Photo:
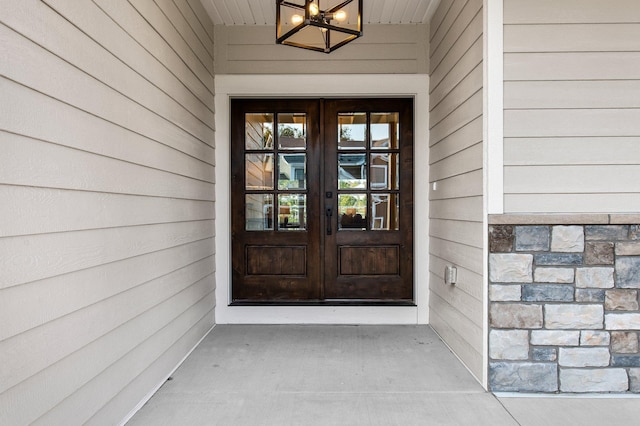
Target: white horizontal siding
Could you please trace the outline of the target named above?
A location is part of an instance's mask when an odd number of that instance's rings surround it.
[[[552,23],[640,23],[640,14],[634,12],[637,5],[637,0],[538,0],[534,1],[526,0],[506,0],[504,4],[504,20],[506,24],[529,24]]]
[[[200,261],[213,255],[212,240],[208,238],[139,256],[130,257],[121,261],[108,263],[8,288],[3,291],[3,297],[0,301],[0,318],[3,324],[0,336],[3,340],[31,329],[137,287],[150,280],[155,280],[174,272],[196,259]],[[41,300],[54,300],[60,298],[60,302],[42,305]],[[114,277],[112,282],[105,277]],[[97,285],[86,285],[94,281]]]
[[[504,164],[508,166],[524,165],[533,166],[542,164],[549,165],[626,165],[633,164],[636,158],[640,158],[640,137],[597,137],[525,138],[521,137],[505,139],[505,156],[510,160]],[[601,150],[604,145],[608,146],[608,150]]]
[[[447,0],[441,2],[430,24],[430,160],[430,324],[478,378],[482,378],[483,360],[482,350],[483,298],[482,292],[483,250],[483,112],[482,35],[483,27],[482,0]],[[455,265],[458,269],[458,284],[450,286],[444,284],[443,272],[446,265]]]
[[[427,24],[413,25],[370,25],[365,28],[365,35],[329,54],[275,44],[275,26],[230,26],[216,25],[215,64],[216,74],[308,74],[329,73],[333,74],[424,73],[428,72],[427,39]]]
[[[0,424],[119,423],[164,378],[214,323],[214,176],[213,27],[198,0],[68,2],[63,0],[4,2],[0,19],[0,44],[4,60],[0,62],[0,151],[0,271]]]
[[[458,282],[455,287],[461,290],[466,294],[458,296],[454,294],[456,289],[444,283],[444,271],[448,261],[431,255],[429,263],[433,263],[433,275],[431,276],[435,278],[434,287],[439,288],[435,291],[442,295],[446,294],[450,294],[455,297],[460,297],[464,298],[471,297],[475,299],[482,299],[482,275],[476,273],[468,269],[461,266],[457,266]],[[475,318],[482,313],[476,309],[480,306],[472,301],[469,305],[473,305]]]
[[[465,316],[461,310],[455,309],[445,300],[441,298],[438,294],[432,291],[430,294],[430,324],[438,333],[444,339],[447,344],[472,372],[481,371],[483,367],[483,360],[482,353],[477,350],[478,347],[482,348],[482,338],[483,332],[482,328]]]
[[[608,192],[583,194],[572,193],[550,194],[546,193],[534,194],[529,193],[523,194],[513,194],[508,197],[508,201],[505,205],[512,211],[523,211],[529,213],[547,213],[553,211],[557,211],[580,214],[586,211],[596,213],[611,213],[610,206],[615,205],[620,206],[615,213],[637,213],[640,209],[640,197],[635,193],[621,193],[606,191]],[[531,197],[536,198],[537,202],[534,204],[531,203]]]
[[[440,200],[432,200],[430,203],[430,218],[455,220],[475,222],[482,221],[482,202],[483,200],[481,196],[474,196],[476,197],[446,199]]]
[[[0,185],[0,199],[5,200],[0,206],[0,217],[7,218],[0,223],[0,237],[94,229],[209,220],[214,219],[213,202],[208,200],[194,200],[160,197],[141,197],[137,195],[93,192],[14,185]]]
[[[504,52],[617,52],[636,51],[640,50],[640,30],[637,24],[601,24],[541,24],[519,25],[505,25],[504,31],[505,43]]]
[[[17,135],[0,130],[0,143],[7,154],[3,160],[3,167],[0,171],[0,179],[6,184],[80,190],[90,189],[100,192],[205,200],[209,200],[214,187],[212,183],[178,175],[162,170],[142,166],[128,162],[105,157],[77,149],[62,147],[48,142]],[[27,163],[32,167],[24,167]]]
[[[605,109],[640,108],[640,80],[568,80],[562,81],[552,80],[550,81],[509,81],[504,83],[505,91],[504,108],[509,109]]]
[[[640,186],[635,183],[640,175],[640,53],[640,3],[634,0],[616,0],[609,2],[586,0],[537,1],[505,0],[504,54],[504,144],[505,208],[507,213],[546,213],[635,212],[639,206],[632,197],[640,198]]]
[[[640,79],[640,52],[581,52],[505,53],[504,61],[504,77],[506,81],[524,81],[583,80],[619,80],[630,79],[635,80]]]

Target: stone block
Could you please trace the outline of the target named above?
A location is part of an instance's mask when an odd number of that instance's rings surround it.
[[[489,337],[489,350],[490,358],[500,360],[526,360],[529,356],[529,334],[527,330],[491,330]]]
[[[559,348],[559,365],[569,367],[604,367],[609,365],[610,361],[610,355],[609,348],[601,347],[596,347],[588,348],[581,347],[577,348]]]
[[[521,301],[521,285],[493,284],[491,284],[489,289],[490,301],[498,302],[501,301]]]
[[[628,238],[629,229],[627,225],[589,225],[585,227],[585,239],[589,241],[599,240],[600,241],[606,240],[613,241],[624,240]]]
[[[615,244],[615,254],[618,256],[640,256],[640,241],[626,241],[624,242],[619,242]]]
[[[535,329],[542,328],[543,318],[542,309],[542,305],[530,304],[508,303],[492,303],[490,309],[490,325],[495,328],[530,329]]]
[[[492,362],[489,366],[489,383],[491,391],[498,392],[554,392],[558,390],[557,364],[553,363],[507,362]]]
[[[534,255],[534,261],[535,265],[542,266],[568,266],[583,265],[583,255],[578,253],[538,253]]]
[[[597,305],[551,304],[547,304],[544,309],[545,321],[545,328],[550,329],[602,329],[603,325],[603,320],[604,310],[602,305]]]
[[[582,226],[554,226],[552,229],[552,233],[551,252],[584,252],[584,230]]]
[[[605,316],[605,328],[608,330],[640,330],[640,313],[607,313]]]
[[[591,267],[587,268],[577,268],[575,281],[578,288],[610,288],[614,287],[614,268],[610,267]]]
[[[507,253],[513,251],[514,235],[514,227],[510,225],[494,225],[489,227],[489,249],[491,253]]]
[[[618,257],[615,262],[616,272],[616,287],[623,288],[640,288],[640,256],[638,257]]]
[[[629,239],[632,240],[640,240],[640,225],[630,225],[629,230]]]
[[[560,284],[525,284],[522,288],[522,301],[535,302],[551,301],[562,302],[568,302],[573,301],[574,293],[574,288],[571,286]]]
[[[606,290],[605,297],[605,310],[610,311],[618,310],[629,311],[635,311],[639,309],[638,296],[638,291],[629,289],[613,289],[609,290]]]
[[[489,269],[490,281],[494,283],[525,283],[533,281],[532,267],[533,263],[533,256],[529,254],[490,254],[489,263]]]
[[[579,346],[580,331],[574,330],[533,330],[531,333],[531,344],[541,346]]]
[[[576,302],[604,302],[605,298],[605,289],[583,289],[577,288],[575,294],[575,298]]]
[[[532,359],[535,361],[543,361],[552,362],[557,360],[557,352],[556,348],[540,347],[533,347],[532,350]]]
[[[548,226],[515,226],[515,245],[516,251],[549,251],[550,245],[550,232]]]
[[[614,354],[611,361],[611,365],[615,367],[625,367],[640,368],[640,354],[628,355],[620,355]]]
[[[617,331],[611,332],[611,348],[614,353],[623,353],[627,354],[632,353],[637,353],[639,350],[639,343],[638,334],[635,332]]]
[[[560,391],[580,393],[589,392],[623,392],[627,391],[629,387],[627,374],[625,369],[621,368],[589,369],[580,368],[576,369],[572,368],[560,368]]]
[[[585,243],[584,260],[586,265],[614,265],[614,243],[610,242],[599,242],[589,241]]]
[[[540,267],[536,267],[534,273],[534,282],[541,283],[573,283],[575,276],[575,272],[573,268],[562,268]]]
[[[611,341],[611,337],[610,333],[606,331],[592,330],[582,330],[580,337],[580,346],[608,346]]]
[[[631,392],[640,393],[640,368],[633,368],[629,369],[629,389]]]

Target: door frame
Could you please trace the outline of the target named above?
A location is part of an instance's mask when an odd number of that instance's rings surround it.
[[[390,75],[386,74],[352,75],[215,75],[215,143],[216,169],[215,202],[216,294],[215,322],[221,324],[428,324],[429,286],[429,254],[428,185],[420,188],[419,182],[429,182],[428,159],[429,144],[428,105],[429,76],[425,74]],[[414,196],[414,258],[414,292],[415,306],[231,306],[231,252],[230,171],[230,99],[236,97],[258,98],[331,97],[347,98],[399,97],[410,96],[414,98],[414,159],[416,166],[414,170],[415,191]],[[418,216],[415,212],[425,212]]]

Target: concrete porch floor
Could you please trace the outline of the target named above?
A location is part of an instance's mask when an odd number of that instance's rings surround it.
[[[381,425],[493,425],[634,425],[640,417],[640,400],[631,398],[497,397],[485,391],[428,326],[307,326],[217,325],[175,373],[126,425],[266,425]]]

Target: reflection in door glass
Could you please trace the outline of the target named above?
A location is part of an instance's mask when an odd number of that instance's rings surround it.
[[[399,207],[397,194],[371,194],[371,230],[398,230]]]
[[[306,114],[302,113],[278,113],[278,149],[291,149],[304,150],[306,147]]]
[[[292,153],[288,154],[278,154],[278,190],[295,189],[306,189],[306,157],[304,153]]]
[[[245,142],[245,148],[249,150],[254,150],[273,149],[273,124],[274,119],[273,114],[267,113],[249,113],[245,115],[245,129],[246,133]]]
[[[339,194],[338,199],[338,217],[339,229],[345,229],[362,230],[366,229],[367,195],[365,194]]]
[[[248,231],[254,231],[273,230],[273,196],[270,194],[247,194],[245,201],[246,208],[245,213],[245,229]]]
[[[371,154],[371,168],[370,173],[371,189],[390,189],[397,190],[399,183],[398,153],[393,153],[385,154],[379,153]]]
[[[367,183],[366,180],[366,154],[338,154],[338,189],[345,189],[366,188]]]
[[[399,113],[371,113],[371,149],[398,149],[399,129]]]
[[[306,230],[306,194],[278,194],[278,230]]]
[[[266,190],[273,189],[274,183],[274,178],[273,174],[274,170],[274,159],[273,154],[263,154],[245,154],[245,174],[246,190]]]
[[[340,113],[338,116],[338,149],[362,149],[366,148],[366,140],[367,118],[366,113]]]

